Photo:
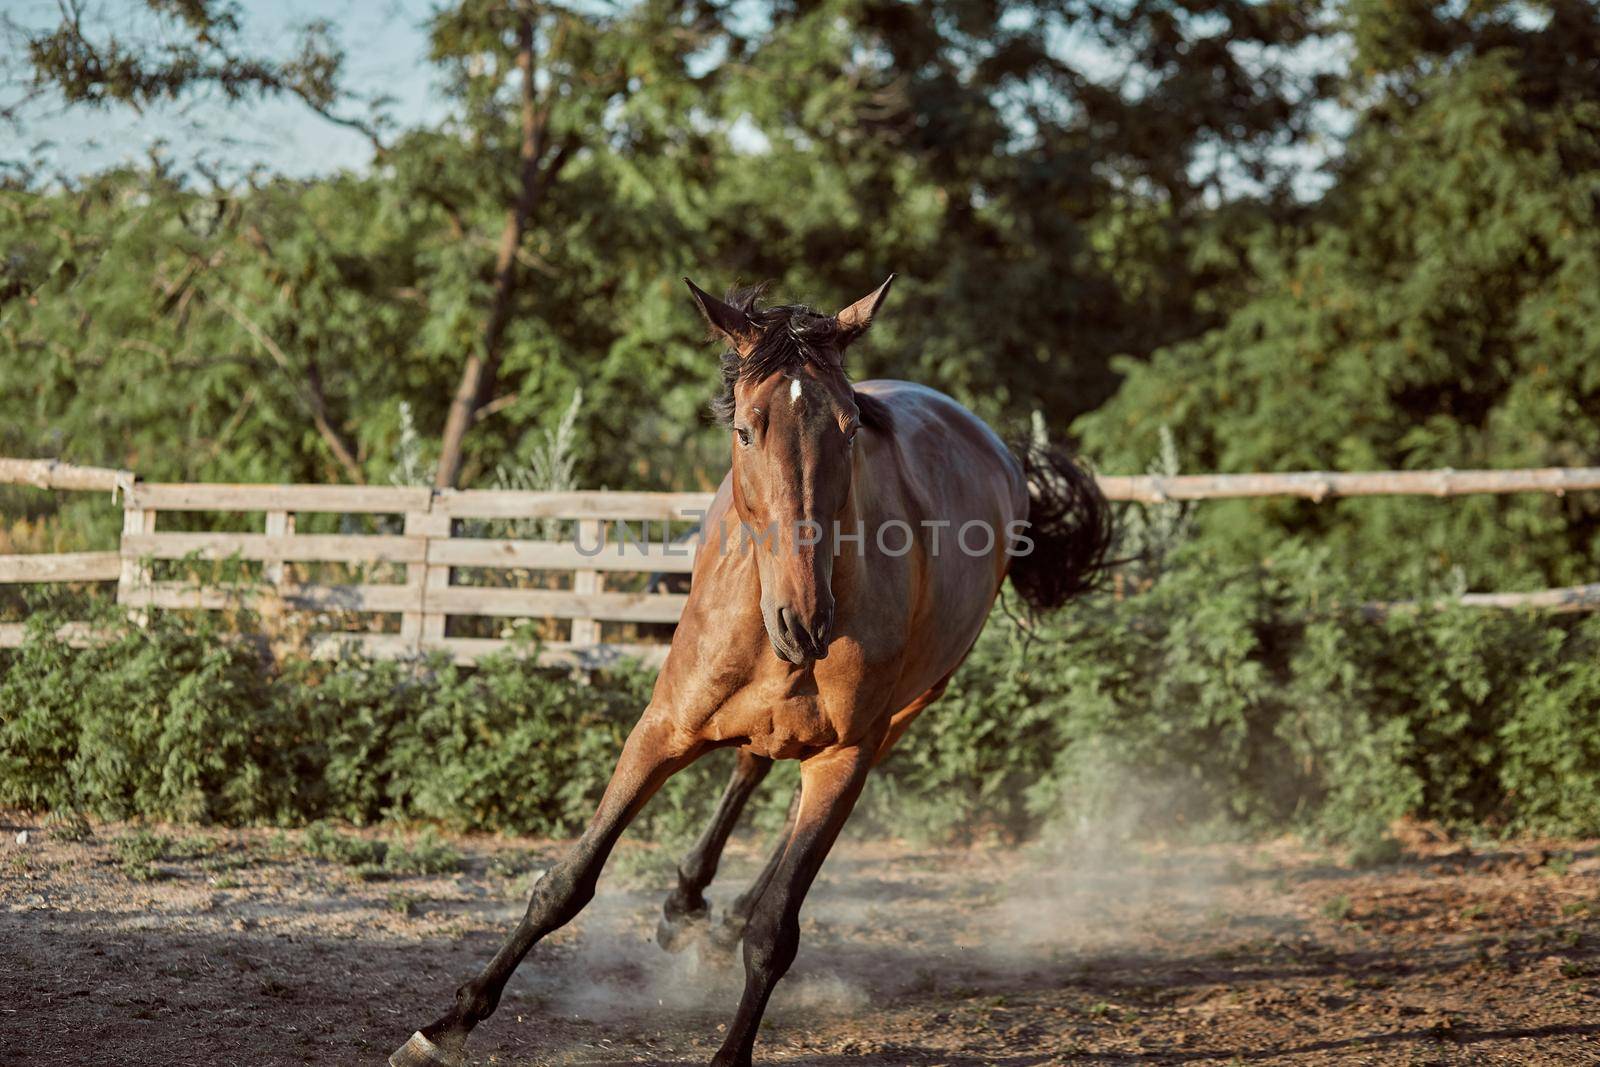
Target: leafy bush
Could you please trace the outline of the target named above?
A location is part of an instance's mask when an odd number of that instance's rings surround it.
[[[461,868],[462,860],[461,854],[441,840],[431,826],[411,842],[400,841],[390,844],[383,859],[384,869],[391,874],[406,875],[451,873]]]
[[[313,857],[331,862],[352,866],[375,865],[382,863],[386,858],[388,847],[385,843],[371,840],[340,832],[325,820],[319,820],[308,827],[301,843],[303,850]]]
[[[1231,565],[1197,546],[1176,549],[1160,579],[1139,578],[1119,596],[1086,601],[1031,629],[999,611],[945,697],[928,710],[869,785],[858,826],[930,837],[1025,834],[1050,821],[1107,824],[1138,832],[1240,833],[1294,829],[1353,843],[1353,855],[1385,857],[1387,828],[1402,815],[1491,831],[1600,833],[1600,620],[1443,607],[1370,618],[1320,553],[1290,548],[1266,565]],[[590,818],[630,724],[648,701],[649,674],[626,668],[582,682],[512,655],[474,666],[351,659],[274,665],[205,625],[156,616],[146,628],[112,627],[107,643],[77,651],[56,641],[49,612],[39,614],[24,646],[0,661],[0,804],[192,822],[293,824],[324,820],[420,820],[453,828],[572,835]],[[674,843],[702,827],[726,780],[732,753],[718,752],[671,780],[647,809],[637,832]],[[427,840],[389,849],[321,826],[307,839],[333,859],[380,871],[436,868]],[[796,775],[782,765],[753,802],[754,822],[768,829],[782,820]]]
[[[113,852],[119,863],[126,865],[148,864],[160,859],[172,848],[172,842],[170,838],[145,831],[139,831],[118,839],[113,846]]]
[[[1125,823],[1131,828],[1225,832],[1294,828],[1376,849],[1392,820],[1407,815],[1493,830],[1593,833],[1600,819],[1600,621],[1450,607],[1371,616],[1342,589],[1320,552],[1289,550],[1268,566],[1230,566],[1190,546],[1158,582],[1131,596],[1078,605],[1023,639],[1017,625],[998,614],[945,698],[931,708],[885,765],[903,807],[943,813],[946,827],[1029,828],[1042,819]]]
[[[51,635],[62,620],[48,611],[32,617],[27,645],[9,658],[0,687],[0,803],[36,808],[77,808],[108,817],[143,815],[188,822],[253,822],[290,817],[296,806],[293,784],[279,775],[277,743],[288,732],[278,718],[271,680],[248,645],[226,640],[205,622],[192,627],[158,616],[146,631],[100,619],[111,639],[87,649],[72,649]]]
[[[648,700],[651,676],[634,668],[619,669],[579,685],[568,672],[538,668],[529,659],[506,655],[467,668],[442,661],[415,663],[350,658],[334,662],[294,661],[276,667],[211,623],[157,614],[144,629],[105,614],[94,622],[108,639],[88,649],[73,649],[53,636],[61,617],[45,609],[35,613],[26,644],[0,660],[0,806],[87,812],[108,818],[144,817],[179,822],[288,825],[335,818],[362,825],[387,818],[432,821],[456,829],[510,830],[553,835],[576,834],[594,810],[627,731]],[[645,832],[678,839],[699,828],[721,791],[724,753],[670,782],[640,826]],[[337,862],[378,865],[383,855],[346,857],[352,849],[382,847],[322,826],[312,829],[313,851]]]

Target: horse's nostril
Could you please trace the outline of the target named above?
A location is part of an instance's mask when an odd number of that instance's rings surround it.
[[[804,636],[805,632],[800,625],[794,612],[788,606],[779,609],[779,630],[786,643],[804,650]]]
[[[821,658],[825,656],[832,623],[832,612],[825,613],[812,627],[806,627],[797,612],[788,607],[780,607],[777,613],[775,639],[793,651],[809,658]]]

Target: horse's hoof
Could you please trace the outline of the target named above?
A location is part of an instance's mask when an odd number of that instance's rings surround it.
[[[692,944],[705,938],[709,929],[709,910],[688,913],[676,918],[664,915],[658,924],[657,935],[658,944],[669,953],[681,952]]]
[[[389,1067],[463,1067],[465,1058],[459,1054],[452,1056],[418,1031],[414,1033],[403,1046],[389,1057]]]

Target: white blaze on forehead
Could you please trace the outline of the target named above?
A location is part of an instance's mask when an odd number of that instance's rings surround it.
[[[802,384],[799,378],[792,379],[792,381],[789,393],[792,404],[797,404],[802,394]]]

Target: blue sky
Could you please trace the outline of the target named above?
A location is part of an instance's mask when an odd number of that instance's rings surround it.
[[[41,100],[26,108],[20,139],[7,130],[5,156],[32,155],[35,144],[49,142],[40,154],[59,172],[77,175],[128,160],[143,160],[154,146],[165,141],[174,160],[185,161],[199,156],[222,162],[228,171],[244,172],[257,165],[298,177],[363,166],[371,159],[370,147],[359,134],[323,120],[293,100],[267,100],[229,109],[216,99],[202,96],[137,114],[124,106],[101,110],[61,108],[59,101]],[[316,18],[329,20],[347,52],[346,85],[394,97],[393,114],[405,126],[438,114],[433,72],[427,63],[424,24],[431,6],[429,0],[257,0],[241,4],[246,42],[266,41],[270,50],[291,48],[298,27]],[[140,0],[86,0],[85,11],[126,32],[147,36],[154,32]],[[54,26],[60,18],[56,0],[0,0],[0,9],[14,21],[30,27]]]

